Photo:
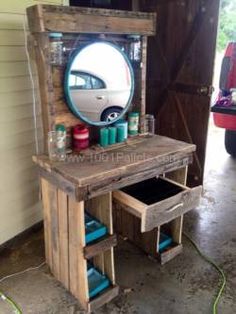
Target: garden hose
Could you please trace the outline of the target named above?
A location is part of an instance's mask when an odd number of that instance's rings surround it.
[[[5,295],[0,291],[0,298],[4,301],[8,303],[12,308],[15,314],[23,314],[23,313],[16,303],[9,297]]]
[[[217,310],[218,304],[225,288],[226,284],[226,277],[223,270],[211,259],[203,253],[195,242],[195,241],[190,238],[185,232],[184,235],[190,242],[194,247],[198,253],[201,257],[215,268],[221,276],[221,286],[217,295],[214,301],[212,311],[213,314],[217,314]]]

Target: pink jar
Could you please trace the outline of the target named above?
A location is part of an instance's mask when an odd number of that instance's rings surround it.
[[[73,146],[75,150],[81,150],[85,149],[89,147],[89,131],[87,127],[85,125],[79,124],[80,125],[76,125],[73,129]]]

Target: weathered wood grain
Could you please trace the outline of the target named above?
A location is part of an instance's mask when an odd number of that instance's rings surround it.
[[[34,161],[42,167],[44,167],[46,163],[51,169],[60,174],[66,179],[79,185],[79,186],[92,185],[96,183],[101,186],[104,181],[104,186],[119,178],[127,178],[132,175],[138,175],[143,172],[158,167],[171,168],[169,171],[174,170],[171,166],[180,161],[182,162],[186,161],[185,167],[191,160],[191,156],[197,146],[157,135],[150,138],[145,138],[142,142],[128,145],[121,147],[115,148],[107,152],[85,157],[81,156],[73,156],[68,158],[67,161],[54,163],[49,161],[48,157],[44,155],[35,157]],[[182,166],[178,164],[178,169]]]
[[[44,233],[45,251],[46,263],[48,264],[50,269],[52,270],[52,263],[53,265],[52,258],[52,243],[50,225],[51,218],[50,209],[50,205],[49,192],[48,181],[43,178],[41,178],[42,196],[43,207],[44,219]]]
[[[52,184],[58,187],[59,188],[71,197],[75,199],[80,199],[79,195],[77,195],[78,192],[84,189],[79,189],[78,190],[77,185],[61,176],[61,175],[54,172],[45,170],[45,169],[40,167],[39,169],[39,173],[40,177],[44,178]]]
[[[60,256],[60,266],[59,279],[64,285],[68,290],[69,288],[69,240],[68,219],[68,197],[66,193],[60,190],[58,190],[58,215],[59,233],[59,237],[58,242],[59,240]]]
[[[183,250],[183,245],[181,244],[174,246],[169,249],[166,251],[160,254],[159,255],[159,259],[161,263],[161,265],[163,265],[165,264],[181,253]]]
[[[170,222],[171,231],[171,235],[174,242],[181,245],[182,241],[183,224],[184,216],[182,215],[179,217]],[[173,181],[177,182],[181,185],[182,185],[186,186],[187,182],[188,167],[184,167],[173,172],[165,174],[167,175],[165,176]]]
[[[118,202],[124,205],[126,211],[130,212],[132,214],[141,219],[141,232],[145,232],[150,231],[155,228],[169,222],[191,210],[199,205],[202,188],[201,186],[191,189],[187,188],[183,188],[183,191],[173,196],[159,202],[149,205],[146,204],[138,200],[126,193],[122,191],[113,191],[113,198]],[[158,191],[155,192],[158,193]]]
[[[84,248],[84,255],[86,259],[89,259],[104,252],[117,245],[117,236],[115,235],[111,235],[94,244],[88,245]]]
[[[73,295],[79,300],[84,309],[87,309],[88,304],[89,300],[89,295],[87,273],[87,262],[84,256],[85,239],[84,206],[84,202],[77,202],[69,198],[69,235],[69,276],[70,290]]]
[[[95,311],[97,309],[107,303],[114,299],[119,293],[119,287],[117,286],[113,286],[105,291],[104,293],[93,300],[89,302],[88,307],[88,311],[91,312]]]
[[[155,33],[156,15],[151,13],[146,13],[100,9],[94,9],[74,7],[68,7],[44,5],[36,5],[27,9],[27,15],[29,18],[29,26],[32,32],[37,32],[54,31],[66,33],[101,33],[110,34],[108,33],[117,34],[133,34],[154,35]]]
[[[49,62],[50,57],[49,54],[49,39],[47,33],[43,33],[39,34],[35,34],[34,39],[35,37],[35,54],[37,69],[40,96],[42,112],[43,127],[44,133],[44,151],[47,152],[48,148],[47,144],[48,136],[47,136],[49,131],[54,129],[55,125],[55,122],[53,117],[55,112],[55,106],[53,88],[53,82],[51,72],[51,66]]]
[[[113,233],[112,207],[112,193],[110,192],[103,195],[90,199],[86,204],[86,208],[88,212],[106,226],[107,226],[109,234],[112,235]],[[114,257],[113,247],[110,248],[110,249],[103,252],[94,257],[93,261],[95,266],[100,269],[102,273],[106,274],[110,280],[114,285],[115,281]]]

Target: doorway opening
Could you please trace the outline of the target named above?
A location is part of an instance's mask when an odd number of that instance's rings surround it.
[[[229,155],[236,158],[236,75],[236,0],[222,0],[219,17],[219,23],[217,43],[215,62],[214,75],[213,82],[214,92],[212,96],[211,104],[217,112],[211,114],[210,121],[209,136],[210,140],[208,143],[208,154],[212,154],[212,159],[216,159],[215,147],[218,147],[217,159],[227,159]]]

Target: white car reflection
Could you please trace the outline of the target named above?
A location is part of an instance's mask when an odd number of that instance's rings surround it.
[[[80,112],[83,116],[89,120],[97,122],[104,121],[110,121],[118,117],[123,110],[126,106],[128,102],[131,93],[130,82],[124,87],[118,89],[108,85],[112,85],[103,78],[97,76],[90,72],[85,71],[72,70],[70,73],[69,85],[70,91],[70,95],[73,102],[78,108]]]

